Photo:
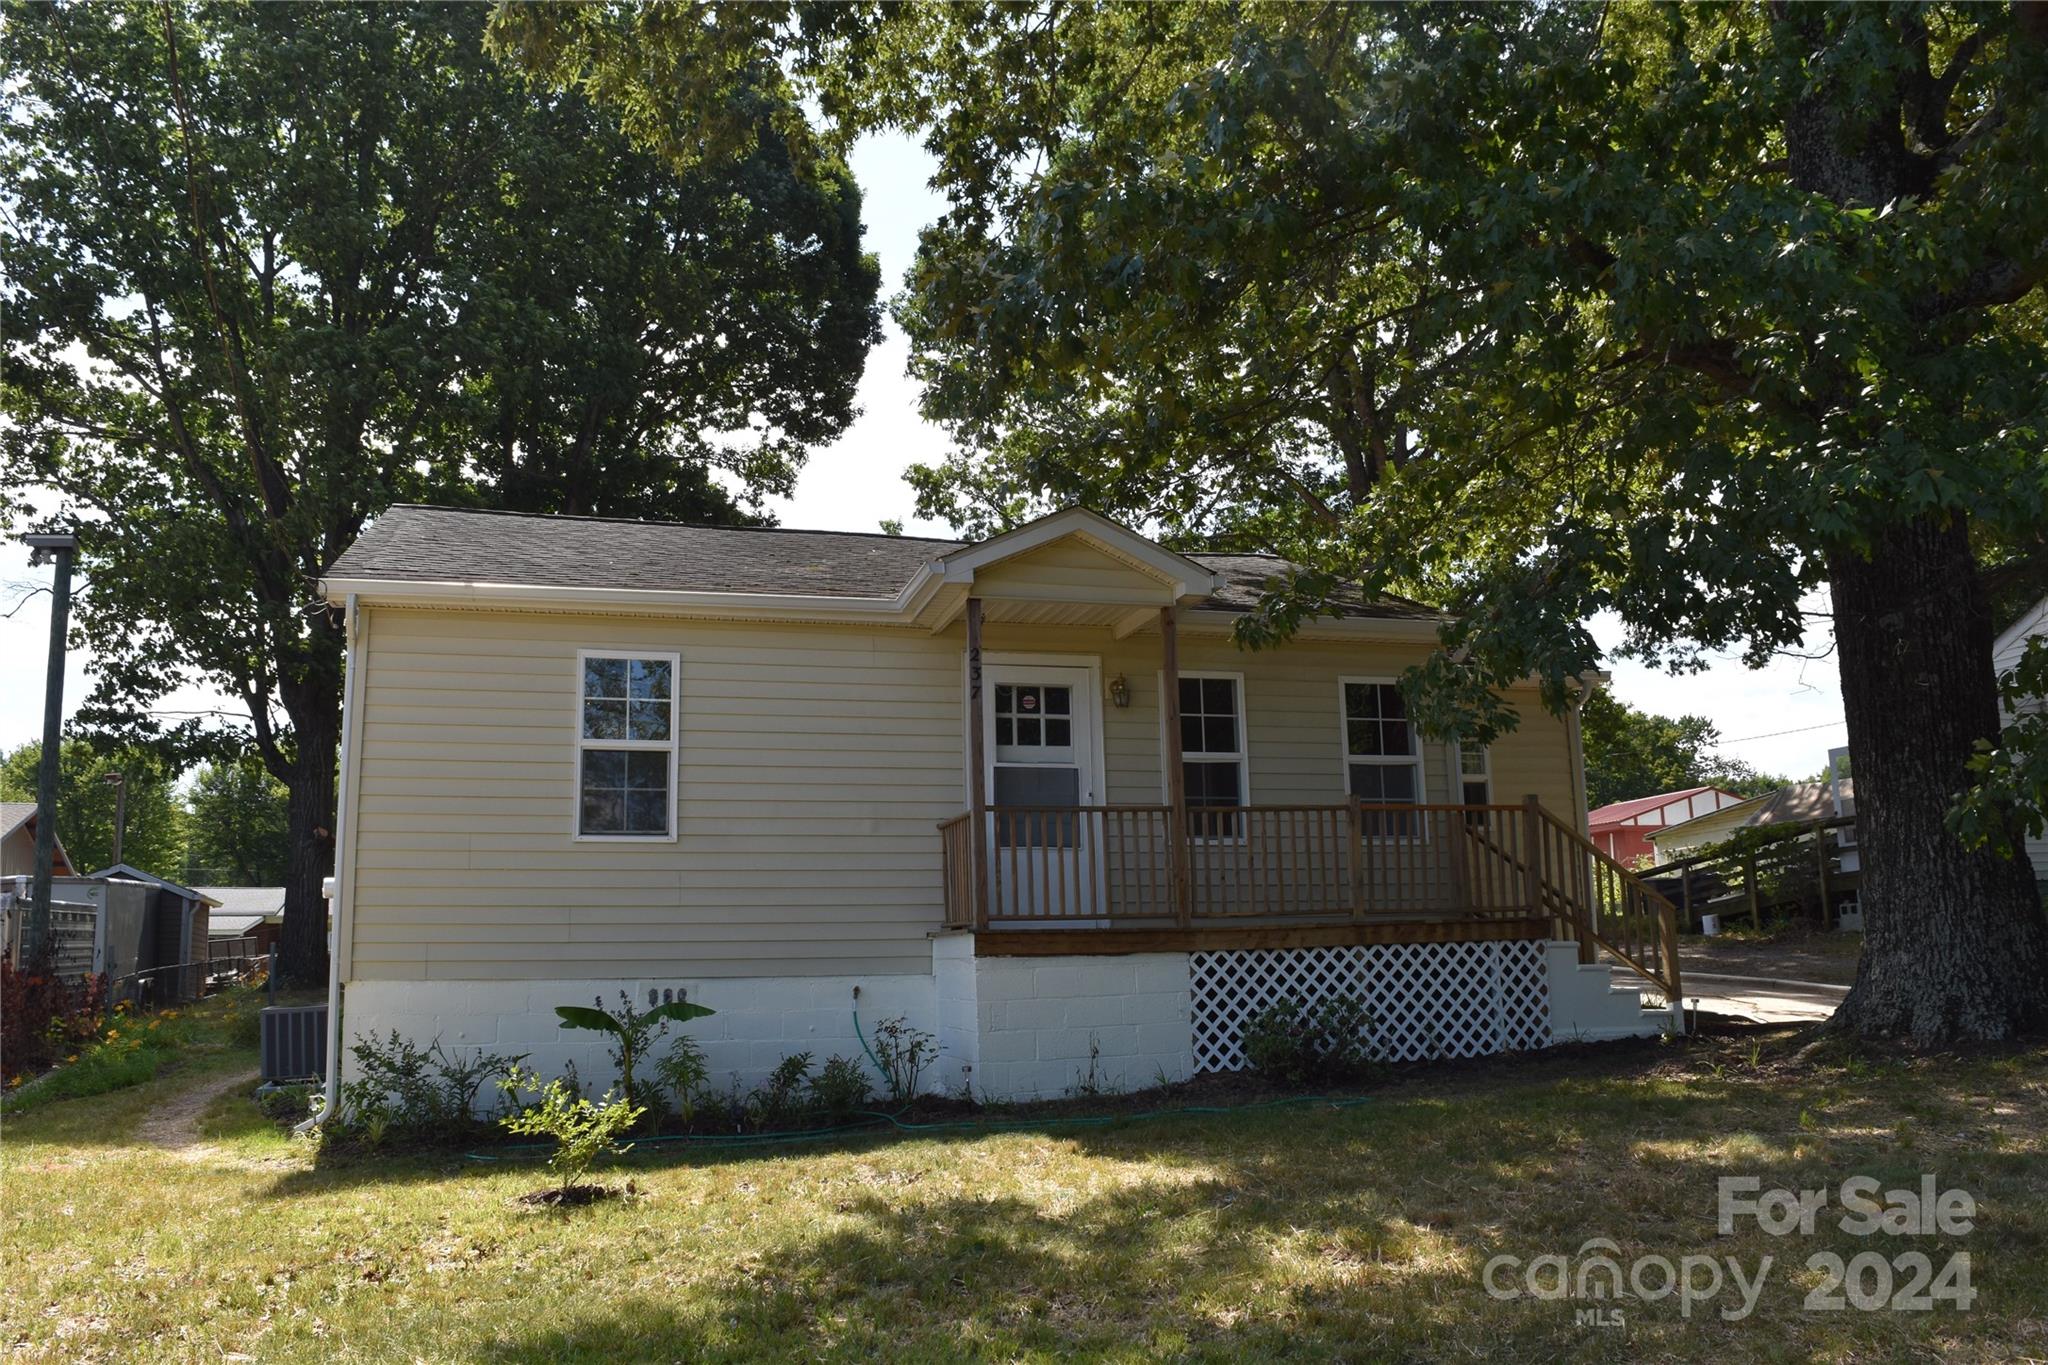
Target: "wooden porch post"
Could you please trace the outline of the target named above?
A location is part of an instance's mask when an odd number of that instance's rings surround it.
[[[1170,605],[1160,608],[1164,702],[1171,877],[1174,890],[1177,922],[1184,928],[1192,923],[1192,899],[1179,688],[1176,607]]]
[[[968,706],[970,779],[969,784],[971,824],[974,922],[977,930],[987,930],[990,912],[988,804],[986,775],[985,722],[986,702],[984,697],[982,651],[983,604],[980,598],[969,596],[966,605],[966,619],[968,666]]]

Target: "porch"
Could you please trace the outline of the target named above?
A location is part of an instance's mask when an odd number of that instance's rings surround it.
[[[1324,654],[1295,654],[1294,674],[1332,688],[1333,713],[1269,670],[1257,703],[1246,700],[1246,673],[1216,662],[1215,629],[1239,585],[1213,565],[1165,552],[1085,513],[1067,513],[946,558],[945,583],[932,604],[933,629],[965,628],[966,810],[940,822],[945,929],[971,934],[976,957],[1542,941],[1574,944],[1580,964],[1612,959],[1671,1000],[1679,994],[1675,906],[1580,834],[1576,821],[1535,795],[1500,805],[1482,750],[1476,789],[1454,750],[1432,764],[1395,684],[1398,670],[1433,647],[1440,619],[1393,604],[1356,601],[1323,626]],[[1095,633],[1158,674],[1156,709],[1139,700],[1127,666],[1108,676],[1096,655],[1071,643]],[[1518,792],[1548,791],[1554,803],[1576,802],[1577,784],[1536,781],[1571,771],[1571,749],[1522,769]],[[1280,801],[1251,800],[1250,731],[1266,724],[1260,780]],[[1063,633],[1060,649],[1018,649],[1020,632],[1052,624]],[[1140,755],[1156,744],[1158,801],[1131,801],[1152,769]],[[1183,630],[1200,632],[1195,666],[1183,673]],[[1156,713],[1156,742],[1132,718]]]
[[[972,932],[978,956],[1035,956],[1532,940],[1576,943],[1580,963],[1625,966],[1670,1001],[1680,997],[1676,906],[1532,797],[1519,804],[1385,804],[1259,805],[1226,809],[1157,805],[993,806],[980,818],[967,811],[940,823],[946,929]]]

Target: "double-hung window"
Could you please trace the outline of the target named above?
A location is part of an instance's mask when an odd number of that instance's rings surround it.
[[[1490,765],[1490,746],[1466,742],[1457,745],[1458,768],[1461,786],[1461,802],[1467,806],[1484,806],[1492,804]],[[1465,814],[1466,823],[1477,826],[1486,824],[1487,818],[1485,812],[1468,810]]]
[[[586,650],[579,653],[577,836],[592,839],[666,839],[674,836],[677,754],[675,701],[678,655]]]
[[[1490,746],[1473,743],[1461,743],[1458,748],[1459,768],[1461,783],[1461,802],[1467,805],[1487,805],[1492,803],[1490,771]]]
[[[1244,715],[1243,679],[1240,675],[1182,675],[1178,681],[1184,791],[1191,832],[1198,837],[1235,837],[1240,831],[1240,818],[1234,810],[1246,804],[1248,785]]]
[[[1388,681],[1346,679],[1340,683],[1344,748],[1348,792],[1366,805],[1398,806],[1420,803],[1423,792],[1422,754],[1413,722],[1407,717],[1405,700],[1398,686]],[[1413,814],[1368,815],[1367,833],[1406,834],[1415,832],[1417,820]]]

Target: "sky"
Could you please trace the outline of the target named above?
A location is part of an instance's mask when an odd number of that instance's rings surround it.
[[[1763,670],[1749,671],[1731,654],[1704,672],[1676,677],[1624,661],[1609,660],[1613,693],[1634,706],[1667,715],[1701,714],[1720,728],[1722,753],[1768,772],[1803,778],[1823,768],[1828,747],[1846,743],[1835,661],[1779,657]],[[839,440],[814,452],[791,498],[769,501],[783,526],[874,531],[884,519],[901,518],[911,533],[948,534],[949,527],[912,517],[912,494],[900,476],[909,465],[941,458],[949,445],[943,432],[919,418],[917,386],[906,376],[907,341],[891,321],[881,344],[869,355],[858,391],[859,416]],[[899,289],[916,249],[918,234],[945,206],[928,184],[933,162],[912,139],[895,135],[866,138],[855,150],[851,165],[863,189],[866,243],[879,256],[886,293]],[[22,599],[32,587],[48,581],[48,569],[30,570],[19,544],[0,547],[0,613],[20,606],[0,624],[0,750],[40,737],[49,622],[47,593]],[[69,715],[86,693],[89,651],[68,660],[64,703]],[[224,704],[205,689],[184,689],[158,703],[162,711],[206,710]],[[1620,643],[1619,621],[1596,618],[1591,629],[1604,648]]]

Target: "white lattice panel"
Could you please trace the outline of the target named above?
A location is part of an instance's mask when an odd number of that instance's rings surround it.
[[[1192,1021],[1196,1072],[1241,1070],[1246,1064],[1240,1045],[1244,1023],[1259,1010],[1286,997],[1311,1003],[1348,993],[1363,1000],[1375,1021],[1374,1054],[1389,1062],[1472,1056],[1547,1046],[1550,1040],[1543,945],[1535,940],[1195,952],[1190,955]]]

